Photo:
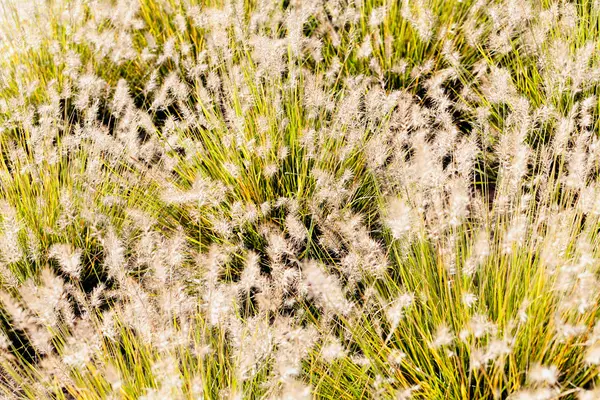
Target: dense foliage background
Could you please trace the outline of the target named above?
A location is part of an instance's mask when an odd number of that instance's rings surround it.
[[[266,0],[51,0],[20,6],[4,0],[0,36],[0,388],[6,398],[57,399],[323,398],[334,399],[597,399],[600,361],[599,283],[600,149],[598,117],[600,1],[490,0]]]

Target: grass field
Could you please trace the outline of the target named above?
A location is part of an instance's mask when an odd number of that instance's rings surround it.
[[[27,3],[0,0],[0,247],[0,398],[13,399],[518,399],[523,400],[600,399],[600,122],[600,1],[494,0],[50,0]]]

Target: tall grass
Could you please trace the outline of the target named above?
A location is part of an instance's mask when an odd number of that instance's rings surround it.
[[[598,37],[600,5],[597,1],[352,1],[48,0],[26,13],[5,0],[1,26],[0,133],[0,389],[6,398],[57,399],[319,398],[332,399],[596,399],[600,360],[598,220],[600,213],[598,114]]]

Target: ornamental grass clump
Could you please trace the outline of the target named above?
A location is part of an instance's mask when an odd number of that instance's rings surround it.
[[[365,1],[41,0],[23,5],[4,0],[0,30],[0,393],[6,399],[412,399],[600,399],[600,153],[598,89],[600,85],[599,1],[472,0]]]

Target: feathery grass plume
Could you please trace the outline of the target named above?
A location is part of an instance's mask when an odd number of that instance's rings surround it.
[[[8,264],[20,261],[24,257],[24,253],[19,242],[19,233],[21,229],[21,225],[19,224],[17,212],[8,202],[3,201],[1,205],[2,213],[2,233],[0,239],[0,250],[4,262]]]
[[[386,224],[390,229],[392,234],[395,239],[401,239],[409,235],[412,229],[414,229],[413,214],[412,216],[413,211],[409,204],[404,200],[396,198],[392,198],[390,202],[388,208],[389,209]]]
[[[55,244],[50,249],[49,254],[58,261],[59,265],[63,272],[75,279],[79,279],[82,268],[81,261],[82,251],[79,249],[75,249],[71,246],[67,244]]]
[[[331,311],[337,314],[346,315],[350,312],[353,305],[347,300],[339,283],[335,277],[324,271],[323,267],[313,261],[306,263],[303,267],[304,283],[309,296],[327,311]]]

